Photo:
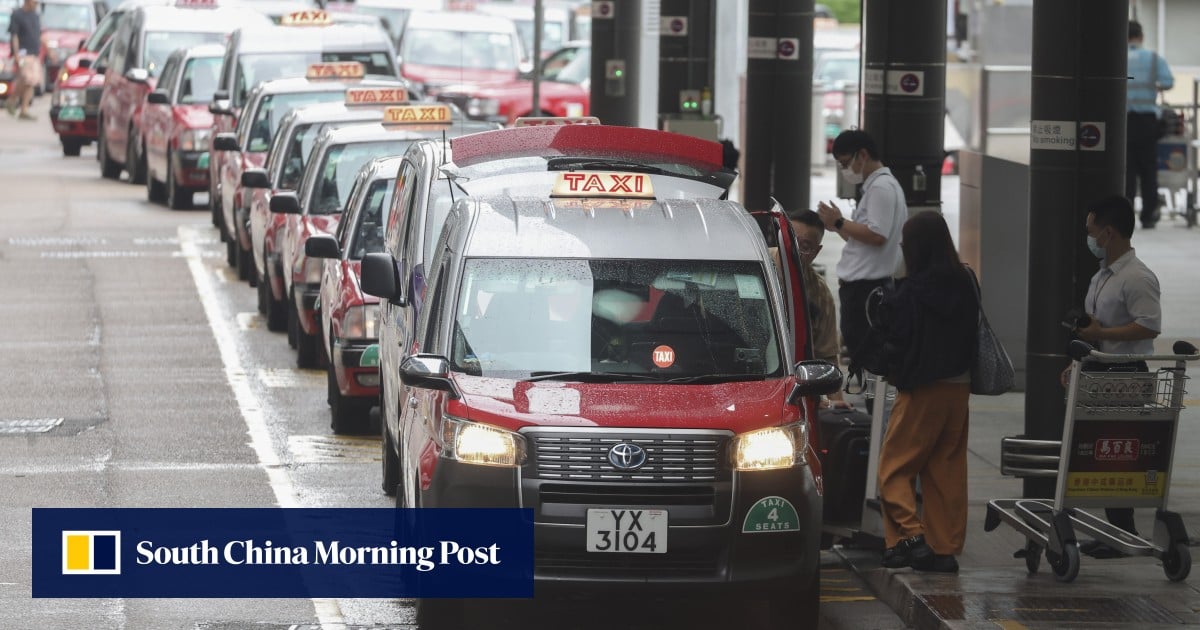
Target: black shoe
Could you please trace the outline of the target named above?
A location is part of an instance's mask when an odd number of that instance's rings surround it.
[[[1079,548],[1081,552],[1093,558],[1100,559],[1110,559],[1124,557],[1124,553],[1100,541],[1092,540],[1080,544]]]
[[[913,561],[918,558],[923,559],[927,556],[932,556],[932,551],[925,542],[923,534],[919,534],[910,538],[900,541],[893,547],[884,551],[882,566],[886,568],[902,568],[911,566]]]
[[[911,564],[912,568],[919,571],[949,573],[958,573],[959,567],[956,558],[952,555],[933,554],[931,552],[928,556],[919,558],[914,556]]]
[[[1156,222],[1143,222],[1142,224],[1142,228],[1145,229],[1154,229],[1156,224],[1154,223]]]

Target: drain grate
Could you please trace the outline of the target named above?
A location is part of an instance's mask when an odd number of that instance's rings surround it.
[[[926,595],[921,597],[938,618],[949,621],[986,621],[998,619],[1007,619],[1020,622],[1131,623],[1155,623],[1178,624],[1184,623],[1152,599],[1144,596],[1114,597],[1071,597],[976,594],[958,595],[944,594],[940,595]]]
[[[64,422],[64,418],[61,417],[57,418],[38,418],[22,419],[0,420],[0,434],[21,434],[46,433],[59,426]]]

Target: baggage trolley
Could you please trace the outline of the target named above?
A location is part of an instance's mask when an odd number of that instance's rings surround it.
[[[1068,349],[1072,359],[1063,440],[1057,441],[1010,438],[1002,439],[1002,473],[1028,477],[1057,477],[1055,499],[995,499],[988,503],[984,530],[992,531],[1003,521],[1025,536],[1027,543],[1016,555],[1024,558],[1030,575],[1037,572],[1043,550],[1057,580],[1070,583],[1077,577],[1081,563],[1076,531],[1131,556],[1152,556],[1160,560],[1167,578],[1174,582],[1186,579],[1192,566],[1187,533],[1180,515],[1166,508],[1179,415],[1183,403],[1186,362],[1200,359],[1195,346],[1183,341],[1175,342],[1172,355],[1117,355],[1098,352],[1085,342],[1073,341]],[[1156,508],[1153,541],[1134,535],[1080,508]],[[1136,361],[1171,362],[1169,366],[1146,372],[1082,372],[1083,359],[1090,362],[1117,363]]]

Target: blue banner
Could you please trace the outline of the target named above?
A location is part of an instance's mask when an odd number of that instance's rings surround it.
[[[533,596],[533,516],[529,509],[402,509],[260,508],[198,509],[150,508],[87,509],[33,508],[33,596],[61,598],[119,597],[124,598],[302,598],[491,597],[520,598]]]

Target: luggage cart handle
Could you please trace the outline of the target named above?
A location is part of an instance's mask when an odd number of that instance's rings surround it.
[[[1112,354],[1098,351],[1085,341],[1079,340],[1072,340],[1068,346],[1068,352],[1072,359],[1080,361],[1086,358],[1105,363],[1118,363],[1138,361],[1192,361],[1200,359],[1200,351],[1192,344],[1183,340],[1176,341],[1171,349],[1174,354],[1164,355]]]

